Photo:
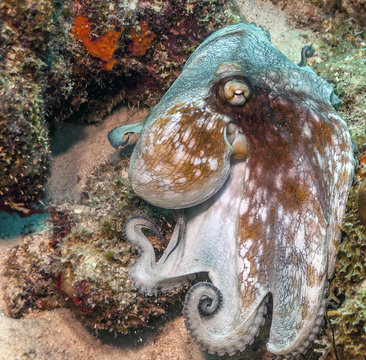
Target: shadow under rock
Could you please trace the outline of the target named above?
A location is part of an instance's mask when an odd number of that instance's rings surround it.
[[[82,140],[86,137],[85,128],[91,124],[83,124],[67,123],[65,122],[60,126],[51,130],[50,148],[53,156],[56,156],[65,153],[76,143]]]
[[[166,315],[160,316],[152,320],[148,326],[140,329],[133,330],[126,334],[119,334],[115,335],[107,330],[100,331],[99,330],[97,334],[91,329],[88,330],[99,339],[102,343],[118,347],[122,347],[128,349],[137,349],[155,341],[156,337],[162,334],[164,330],[163,325],[164,325],[182,315],[182,304],[175,304],[167,309]]]

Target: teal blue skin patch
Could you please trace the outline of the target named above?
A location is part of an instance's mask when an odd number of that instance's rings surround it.
[[[142,121],[130,124],[126,124],[115,128],[108,133],[108,139],[111,145],[115,148],[117,148],[121,146],[124,146],[128,143],[129,139],[129,135],[125,141],[124,142],[123,138],[126,134],[133,133],[140,133],[144,125],[144,120],[142,120]]]

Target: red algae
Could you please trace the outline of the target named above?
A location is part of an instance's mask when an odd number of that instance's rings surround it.
[[[130,32],[130,37],[132,41],[129,45],[129,49],[135,57],[136,56],[141,56],[145,55],[147,51],[150,47],[153,40],[156,36],[153,32],[149,30],[148,25],[146,21],[142,21],[138,24],[140,24],[140,31],[136,31],[135,29],[131,29]]]
[[[75,38],[83,43],[88,50],[91,55],[100,59],[107,62],[106,69],[111,70],[117,59],[112,59],[114,53],[118,46],[118,40],[120,36],[120,32],[113,31],[109,31],[105,34],[95,39],[90,37],[90,25],[88,17],[79,16],[75,18],[73,29],[72,32]]]
[[[359,165],[360,165],[359,169],[357,173],[358,177],[362,179],[365,178],[366,178],[366,152],[364,155],[363,154],[359,160]]]

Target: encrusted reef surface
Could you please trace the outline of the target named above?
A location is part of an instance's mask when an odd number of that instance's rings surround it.
[[[0,175],[0,208],[11,209],[27,213],[30,206],[37,203],[43,195],[43,185],[46,180],[50,163],[48,128],[72,116],[84,117],[89,122],[99,121],[117,104],[124,101],[135,106],[154,104],[178,74],[188,56],[208,34],[231,21],[233,17],[231,3],[222,0],[208,1],[136,1],[32,0],[3,0],[0,5]]]
[[[366,23],[366,5],[364,0],[316,0],[302,1],[300,2],[296,0],[270,0],[282,9],[291,9],[292,16],[296,17],[296,20],[301,24],[306,24],[319,22],[320,19],[324,17],[324,15],[334,17],[335,14],[340,14],[352,19],[362,26]]]
[[[147,325],[154,318],[165,313],[166,309],[177,301],[181,302],[182,295],[177,291],[154,298],[147,298],[138,293],[128,275],[129,264],[136,258],[136,249],[124,241],[123,227],[127,217],[134,215],[153,217],[163,230],[163,235],[168,239],[174,221],[169,212],[152,207],[133,194],[127,178],[127,170],[128,158],[103,166],[94,174],[84,191],[82,203],[74,206],[65,205],[62,209],[51,211],[54,230],[42,237],[34,235],[10,251],[5,266],[5,274],[10,280],[7,285],[6,298],[8,315],[18,318],[35,309],[42,310],[67,305],[75,311],[86,325],[95,330],[104,330],[125,333],[132,329]],[[165,248],[165,241],[156,239],[157,256],[160,250]]]
[[[223,2],[178,2],[175,9],[172,2],[140,2],[139,12],[134,5],[138,2],[105,2],[69,1],[14,1],[4,0],[0,6],[3,23],[0,36],[1,80],[6,86],[0,87],[0,188],[2,205],[13,208],[25,208],[41,195],[49,161],[47,123],[61,121],[73,114],[81,115],[95,110],[89,121],[97,121],[117,103],[123,99],[133,104],[153,104],[179,73],[182,62],[208,33],[225,23],[226,16],[211,17],[211,11],[221,13]],[[184,291],[156,297],[142,297],[127,276],[130,263],[135,259],[136,250],[124,241],[123,225],[128,216],[143,215],[153,219],[163,231],[164,239],[153,241],[158,255],[168,242],[174,222],[171,214],[150,206],[132,193],[127,178],[127,156],[105,165],[92,174],[79,204],[65,205],[51,211],[54,230],[42,235],[29,237],[8,252],[5,265],[7,314],[18,319],[34,311],[67,306],[91,329],[121,333],[154,323],[155,319],[184,298]],[[310,25],[316,34],[312,40],[317,53],[309,62],[318,74],[332,84],[343,102],[338,111],[347,122],[354,142],[358,164],[354,184],[350,192],[334,278],[330,284],[326,326],[314,345],[301,359],[363,359],[366,351],[366,227],[361,224],[358,212],[358,190],[366,180],[366,95],[365,32],[360,22],[337,10],[337,17],[327,14],[312,1],[309,7],[292,13],[296,22],[303,26]],[[237,355],[233,359],[274,359],[264,349],[266,331],[262,332],[263,338],[256,340],[245,354]],[[282,1],[280,5],[291,9],[291,1]],[[195,28],[194,21],[199,24],[199,32],[189,30]],[[43,37],[49,39],[46,47],[44,42],[37,42]],[[315,8],[316,18],[308,16]],[[207,360],[217,358],[206,354]]]

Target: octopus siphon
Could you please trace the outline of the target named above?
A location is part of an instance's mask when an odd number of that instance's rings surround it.
[[[159,229],[148,219],[140,217],[129,218],[125,226],[126,239],[139,248],[139,255],[129,271],[139,290],[148,295],[170,291],[189,283],[195,274],[204,273],[209,281],[196,282],[187,293],[183,307],[186,328],[203,350],[221,355],[242,351],[251,343],[263,324],[267,300],[271,299],[273,310],[269,337],[266,345],[269,352],[289,357],[304,353],[320,331],[325,314],[327,283],[335,264],[335,249],[340,237],[340,230],[349,188],[353,179],[354,163],[351,139],[345,123],[335,111],[340,102],[329,83],[315,74],[303,58],[299,65],[292,62],[271,44],[269,32],[257,25],[242,22],[219,29],[207,38],[191,55],[179,76],[159,102],[142,122],[119,126],[108,134],[114,148],[126,144],[124,134],[135,132],[141,133],[130,158],[129,177],[134,191],[151,204],[174,211],[177,220],[170,243],[160,259],[156,261],[153,247],[141,230],[147,228],[159,235]]]

